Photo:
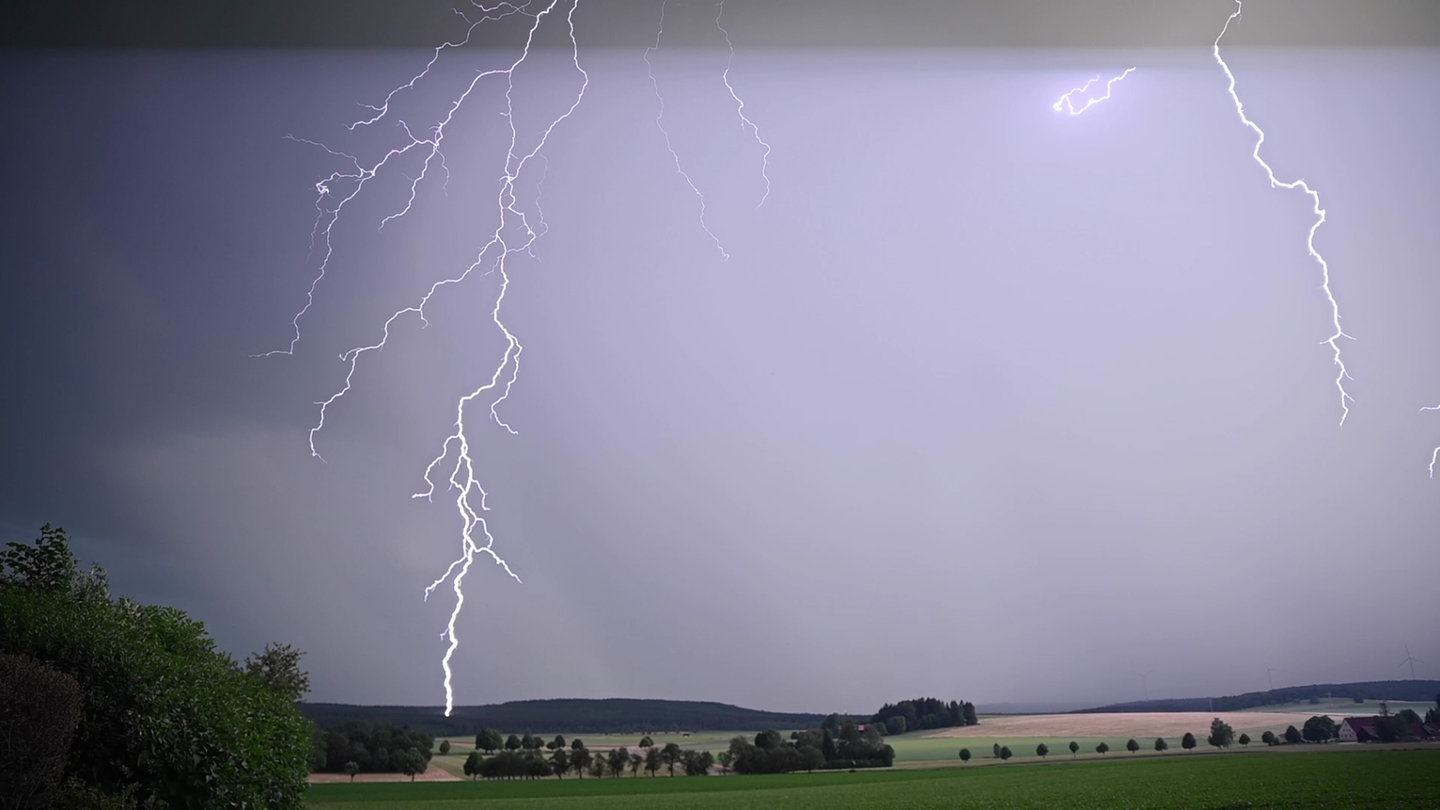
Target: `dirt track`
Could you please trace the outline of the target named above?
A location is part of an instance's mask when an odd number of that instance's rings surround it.
[[[354,779],[355,783],[368,782],[410,782],[410,777],[400,773],[360,773]],[[415,782],[460,781],[460,778],[439,767],[431,765],[424,774],[416,774]],[[346,783],[351,780],[347,774],[311,773],[308,780],[311,783]]]

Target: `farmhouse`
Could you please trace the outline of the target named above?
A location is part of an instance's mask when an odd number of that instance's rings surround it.
[[[1338,729],[1338,739],[1342,742],[1363,742],[1380,741],[1380,736],[1376,727],[1374,717],[1348,717],[1343,719]]]
[[[1345,717],[1338,728],[1338,741],[1343,742],[1378,742],[1383,741],[1377,725],[1379,717]],[[1432,727],[1412,722],[1407,730],[1411,739],[1423,741],[1440,738]]]

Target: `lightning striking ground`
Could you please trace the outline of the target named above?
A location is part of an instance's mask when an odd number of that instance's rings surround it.
[[[691,177],[683,167],[680,157],[673,145],[671,137],[663,122],[665,111],[665,102],[655,75],[651,58],[660,47],[664,29],[664,19],[668,0],[662,0],[654,45],[646,48],[643,57],[659,108],[654,120],[663,137],[667,149],[672,158],[676,171],[698,199],[699,207],[699,223],[701,227],[714,243],[723,260],[729,260],[729,254],[718,237],[709,226],[706,220],[707,206],[705,196]]]
[[[1085,93],[1094,83],[1099,81],[1101,77],[1097,75],[1081,86],[1073,89],[1063,95],[1051,106],[1056,112],[1067,111],[1070,116],[1077,116],[1099,103],[1110,99],[1114,85],[1121,81],[1137,69],[1131,66],[1120,74],[1111,78],[1106,82],[1104,95],[1096,98],[1088,98],[1082,106],[1076,107],[1073,98],[1076,94]]]
[[[569,0],[563,21],[568,28],[569,59],[580,79],[573,101],[525,146],[514,122],[515,73],[529,60],[537,35],[547,18],[558,17],[564,0],[525,0],[475,6],[482,14],[477,20],[457,11],[468,25],[464,38],[438,46],[420,71],[389,92],[379,104],[361,104],[367,115],[346,126],[351,132],[392,120],[404,139],[371,163],[313,140],[291,137],[294,141],[319,148],[347,165],[315,183],[317,216],[311,232],[310,258],[321,255],[303,305],[291,320],[292,337],[287,347],[257,355],[294,354],[301,338],[300,323],[312,306],[334,256],[334,233],[344,209],[379,174],[396,171],[401,158],[421,161],[420,172],[410,178],[405,202],[379,220],[378,229],[412,212],[421,187],[437,171],[451,179],[443,150],[447,129],[476,88],[487,80],[505,81],[504,110],[510,136],[496,200],[497,225],[472,262],[461,271],[432,284],[414,304],[394,311],[382,324],[378,340],[346,350],[339,358],[347,367],[342,386],[326,399],[316,403],[319,413],[308,437],[311,456],[324,461],[316,444],[332,408],[354,388],[363,357],[386,347],[396,324],[411,317],[428,326],[426,307],[445,288],[463,283],[473,275],[498,275],[499,287],[488,315],[505,342],[488,380],[458,399],[451,431],[423,473],[424,488],[411,497],[432,501],[441,487],[455,494],[455,506],[461,520],[460,553],[424,591],[425,600],[448,581],[456,599],[441,637],[447,643],[441,662],[447,717],[454,708],[452,659],[460,641],[455,627],[465,602],[463,583],[477,557],[487,557],[518,583],[521,579],[495,548],[495,537],[486,518],[489,496],[477,473],[466,414],[475,403],[487,404],[489,419],[512,435],[517,432],[499,413],[518,378],[523,345],[501,317],[511,278],[506,261],[520,251],[534,258],[533,245],[548,229],[539,198],[548,164],[543,151],[553,131],[583,103],[590,78],[580,63],[574,16],[581,0]],[[467,45],[479,25],[517,16],[530,19],[521,54],[506,67],[477,72],[452,100],[439,122],[419,133],[392,112],[392,103],[422,83],[447,51]],[[705,221],[705,197],[683,168],[663,122],[664,104],[651,60],[663,37],[664,2],[654,45],[643,55],[661,111],[655,120],[678,171],[700,201],[700,223],[726,260],[729,254]],[[761,174],[765,181],[764,203],[770,194],[769,149],[728,77],[735,50],[722,21],[725,3],[721,0],[715,22],[731,52],[721,79],[735,102],[741,124],[763,149]],[[533,198],[525,207],[518,202],[517,184],[534,160],[541,164]]]
[[[1326,220],[1326,211],[1321,207],[1319,194],[1302,179],[1281,182],[1261,156],[1261,148],[1265,140],[1265,134],[1255,122],[1246,116],[1243,105],[1236,92],[1236,78],[1221,54],[1220,43],[1230,24],[1241,16],[1243,0],[1236,0],[1236,9],[1227,19],[1213,45],[1213,55],[1228,80],[1228,91],[1239,117],[1244,125],[1258,136],[1251,156],[1265,171],[1272,188],[1299,189],[1310,197],[1316,218],[1307,235],[1308,254],[1319,264],[1322,272],[1322,289],[1330,305],[1334,333],[1321,343],[1332,349],[1334,365],[1338,368],[1335,384],[1340,397],[1341,416],[1338,424],[1343,425],[1349,413],[1348,403],[1354,401],[1344,386],[1345,380],[1352,380],[1344,364],[1338,341],[1342,338],[1355,339],[1342,329],[1339,306],[1330,286],[1329,264],[1314,246],[1315,233]]]
[[[362,357],[387,346],[393,324],[412,315],[426,324],[426,306],[444,288],[462,283],[473,274],[499,276],[500,286],[489,315],[506,345],[488,380],[457,400],[453,429],[423,473],[425,488],[411,497],[433,500],[441,481],[455,494],[455,505],[461,519],[460,554],[424,592],[426,599],[448,580],[456,600],[441,638],[448,641],[441,663],[447,715],[454,709],[451,660],[460,640],[455,627],[464,603],[463,581],[477,557],[485,556],[517,582],[521,579],[495,549],[495,538],[486,519],[488,495],[477,474],[465,417],[468,406],[477,401],[487,402],[489,418],[513,435],[516,431],[500,416],[499,407],[508,397],[518,377],[523,346],[500,316],[510,282],[507,259],[516,252],[529,252],[545,230],[542,212],[534,205],[534,217],[517,202],[516,184],[534,159],[539,158],[553,131],[581,105],[590,79],[580,63],[574,16],[580,0],[572,0],[566,13],[571,61],[581,80],[573,102],[551,120],[527,149],[514,123],[514,74],[529,58],[538,30],[560,5],[560,0],[551,0],[532,12],[532,3],[480,7],[486,16],[472,23],[463,41],[439,46],[422,71],[389,93],[381,105],[366,105],[373,115],[351,125],[350,129],[377,124],[390,115],[390,104],[397,96],[423,80],[445,50],[465,44],[479,24],[518,14],[532,19],[522,52],[508,67],[478,72],[450,105],[444,117],[423,137],[417,137],[403,121],[397,124],[411,141],[390,151],[375,164],[366,167],[353,157],[324,148],[355,163],[355,173],[334,173],[316,185],[323,202],[338,184],[347,184],[345,196],[327,211],[323,207],[316,233],[323,235],[326,252],[306,305],[293,321],[297,333],[287,353],[292,353],[299,338],[298,326],[329,263],[331,232],[342,208],[393,159],[417,148],[424,152],[423,170],[412,179],[406,204],[380,221],[381,226],[410,212],[432,165],[444,166],[442,149],[446,128],[477,86],[488,78],[506,81],[504,116],[508,123],[510,137],[496,201],[498,224],[474,260],[460,273],[433,283],[414,305],[397,310],[383,324],[379,341],[350,349],[340,356],[348,366],[342,387],[319,405],[319,416],[309,435],[311,455],[321,458],[315,444],[331,407],[351,391]],[[444,472],[447,459],[454,461]]]

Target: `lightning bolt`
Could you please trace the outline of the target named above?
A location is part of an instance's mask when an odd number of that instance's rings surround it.
[[[1432,458],[1429,464],[1429,474],[1432,479],[1435,477],[1435,470],[1437,463],[1440,463],[1440,446],[1437,446],[1432,453]],[[1421,412],[1430,411],[1440,411],[1440,405],[1426,406],[1420,409]]]
[[[1310,197],[1316,218],[1307,235],[1307,249],[1309,254],[1320,266],[1322,273],[1322,288],[1330,305],[1334,333],[1321,343],[1329,346],[1333,353],[1333,361],[1338,370],[1335,384],[1340,396],[1341,415],[1339,423],[1342,427],[1349,412],[1348,403],[1353,401],[1344,384],[1346,379],[1352,379],[1344,365],[1338,341],[1342,338],[1355,339],[1342,330],[1339,307],[1330,287],[1330,273],[1327,261],[1314,247],[1315,233],[1326,220],[1326,211],[1321,207],[1319,194],[1302,179],[1287,182],[1279,180],[1270,166],[1261,158],[1261,148],[1265,140],[1265,134],[1255,122],[1246,116],[1243,105],[1235,91],[1236,78],[1221,54],[1220,43],[1230,24],[1241,16],[1243,0],[1236,0],[1236,9],[1227,19],[1213,45],[1213,56],[1228,79],[1228,91],[1241,122],[1257,135],[1252,157],[1265,171],[1272,188],[1299,189]]]
[[[1120,74],[1111,78],[1106,82],[1104,95],[1096,98],[1087,98],[1083,106],[1077,108],[1072,97],[1078,94],[1084,93],[1096,82],[1101,79],[1098,75],[1088,81],[1083,85],[1073,89],[1063,95],[1051,106],[1057,112],[1068,110],[1068,115],[1077,116],[1099,103],[1110,99],[1114,85],[1121,81],[1134,71],[1137,67],[1130,67]]]
[[[680,158],[673,145],[671,137],[663,122],[665,111],[665,102],[654,73],[651,58],[660,47],[664,29],[664,19],[668,0],[662,0],[655,43],[645,49],[643,56],[658,105],[658,111],[654,120],[663,137],[667,149],[672,158],[675,169],[696,197],[699,205],[699,225],[711,239],[723,260],[728,260],[729,254],[718,237],[709,226],[706,220],[707,207],[705,196],[691,177],[684,169]]]
[[[414,87],[425,78],[445,50],[466,44],[479,24],[519,14],[531,19],[522,52],[508,67],[478,72],[449,106],[444,117],[423,136],[416,136],[404,122],[397,123],[410,142],[388,151],[379,161],[367,166],[351,156],[317,145],[354,163],[354,171],[337,172],[316,184],[322,202],[333,197],[337,185],[346,189],[333,206],[324,207],[314,233],[325,243],[326,253],[305,304],[292,323],[296,331],[289,349],[271,353],[292,353],[299,338],[299,321],[308,309],[331,256],[330,236],[342,208],[394,159],[417,149],[424,155],[421,173],[412,178],[406,203],[380,221],[380,226],[409,213],[432,165],[445,167],[442,149],[447,127],[478,85],[487,79],[505,80],[505,112],[510,137],[496,201],[498,224],[472,262],[457,274],[433,283],[415,304],[395,311],[383,324],[378,341],[349,349],[339,357],[348,366],[342,387],[319,403],[319,415],[308,436],[312,456],[322,459],[315,444],[331,408],[352,389],[362,358],[387,346],[394,324],[413,315],[427,326],[426,307],[444,288],[460,284],[473,275],[499,275],[500,287],[490,311],[491,321],[504,337],[505,347],[489,378],[457,401],[452,430],[423,474],[425,488],[411,497],[432,501],[442,480],[454,497],[461,522],[459,555],[424,592],[425,599],[448,580],[456,600],[441,638],[448,641],[441,663],[447,716],[453,711],[452,658],[460,642],[455,626],[464,604],[463,581],[477,558],[487,557],[517,582],[521,579],[495,549],[495,539],[484,513],[489,512],[488,495],[477,474],[466,417],[467,409],[478,401],[488,405],[489,418],[512,435],[517,432],[498,413],[518,378],[523,345],[500,317],[511,279],[507,262],[514,253],[530,251],[546,228],[536,197],[533,216],[518,204],[516,184],[535,158],[545,165],[542,152],[554,130],[580,106],[589,84],[589,75],[580,65],[574,18],[580,0],[572,0],[566,13],[571,61],[581,80],[573,102],[551,120],[527,150],[514,123],[514,74],[529,58],[538,30],[560,5],[560,0],[551,0],[532,12],[532,3],[479,7],[485,16],[471,23],[463,40],[438,46],[427,65],[407,82],[392,90],[380,105],[364,105],[371,115],[350,125],[349,129],[377,124],[390,115],[390,105],[397,95]]]
[[[305,302],[291,320],[292,334],[287,347],[250,355],[257,358],[278,355],[293,355],[301,339],[300,322],[314,305],[316,292],[326,276],[334,251],[332,236],[346,205],[360,195],[365,185],[392,161],[402,157],[414,150],[429,147],[420,176],[412,179],[410,198],[403,210],[384,217],[379,227],[407,212],[413,204],[416,191],[428,172],[432,161],[438,160],[443,169],[444,163],[440,147],[444,126],[458,108],[458,103],[435,131],[435,138],[417,139],[402,120],[396,124],[411,140],[408,144],[389,151],[378,161],[366,167],[356,156],[334,150],[322,143],[288,134],[285,139],[319,148],[332,156],[345,159],[354,169],[337,171],[315,183],[317,216],[311,233],[310,250],[313,257],[317,242],[323,242],[323,255],[306,294]],[[503,1],[491,8],[475,3],[482,16],[473,21],[457,9],[455,13],[469,24],[460,42],[447,42],[437,46],[424,68],[407,82],[393,89],[379,105],[361,104],[373,114],[346,126],[351,131],[374,124],[388,116],[390,102],[399,94],[414,87],[426,77],[445,51],[466,45],[477,28],[487,23],[523,13],[530,4],[519,5]],[[508,71],[493,71],[476,78],[504,73]]]
[[[765,183],[765,191],[756,207],[763,207],[771,191],[771,182],[768,172],[771,147],[761,136],[757,125],[744,114],[745,104],[729,81],[729,73],[734,61],[735,50],[727,29],[721,24],[724,11],[724,0],[720,0],[715,21],[716,27],[721,31],[728,49],[728,55],[726,65],[722,75],[722,81],[736,104],[736,111],[743,130],[748,128],[757,144],[763,148],[761,173]]]

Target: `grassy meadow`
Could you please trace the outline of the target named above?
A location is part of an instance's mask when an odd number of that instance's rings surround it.
[[[378,810],[395,806],[442,810],[479,807],[536,810],[540,808],[745,808],[775,806],[804,809],[855,806],[879,808],[1215,808],[1303,808],[1369,806],[1392,808],[1433,808],[1440,793],[1440,749],[1386,750],[1328,746],[1322,749],[1298,748],[1286,751],[1135,758],[1115,757],[1049,764],[1007,764],[999,767],[884,770],[737,777],[660,777],[482,782],[328,784],[312,786],[307,805],[316,810]]]

